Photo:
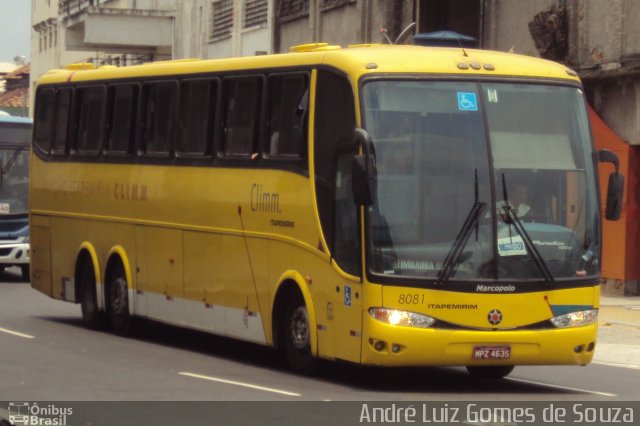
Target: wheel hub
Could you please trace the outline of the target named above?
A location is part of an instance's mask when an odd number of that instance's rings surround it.
[[[297,349],[301,350],[308,346],[309,342],[309,322],[306,308],[301,306],[294,311],[291,317],[290,327],[291,333],[291,337],[293,344]]]

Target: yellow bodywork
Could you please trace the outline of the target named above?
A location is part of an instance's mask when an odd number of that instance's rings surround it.
[[[169,303],[184,300],[214,321],[217,306],[259,315],[265,344],[273,344],[272,308],[279,287],[289,281],[298,285],[310,312],[313,353],[324,358],[380,365],[492,365],[499,361],[473,361],[470,354],[474,345],[509,344],[513,348],[508,364],[587,364],[593,352],[574,353],[573,347],[595,342],[596,325],[570,329],[508,330],[552,318],[549,304],[598,306],[598,286],[520,294],[477,294],[379,285],[344,273],[333,261],[322,233],[315,200],[314,179],[297,173],[280,170],[43,161],[38,155],[32,154],[30,190],[32,261],[32,286],[54,298],[63,298],[63,281],[73,279],[79,253],[86,249],[95,265],[96,283],[102,283],[110,256],[117,255],[123,260],[135,314],[151,315],[152,310],[141,301],[144,295],[154,295]],[[316,69],[328,66],[347,74],[354,88],[357,122],[359,118],[358,81],[367,74],[396,74],[461,76],[470,78],[501,76],[577,81],[576,75],[563,66],[543,60],[499,52],[407,46],[370,46],[340,49],[324,46],[298,48],[295,53],[220,60],[174,61],[122,68],[108,67],[89,70],[86,65],[51,71],[38,80],[43,85],[126,79],[296,67],[311,70],[311,106],[308,129],[313,129],[313,105]],[[458,325],[461,329],[419,329],[386,325],[370,317],[368,309],[376,306],[415,311]],[[497,330],[485,329],[487,312],[500,308],[505,318]],[[400,352],[377,351],[372,345],[377,341],[400,345]],[[400,294],[417,294],[420,304],[399,304]],[[309,132],[309,175],[313,177],[313,132]],[[475,305],[475,309],[428,308],[432,305]],[[222,334],[243,338],[230,323]],[[187,323],[174,315],[167,322]],[[262,205],[265,195],[276,207]],[[347,304],[345,292],[351,293]]]

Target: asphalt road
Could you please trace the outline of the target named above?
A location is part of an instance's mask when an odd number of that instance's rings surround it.
[[[506,380],[484,381],[470,377],[463,368],[409,368],[395,369],[367,368],[338,363],[324,363],[316,377],[302,377],[288,372],[277,353],[268,348],[156,323],[148,323],[132,337],[126,338],[84,328],[79,306],[50,299],[32,289],[10,270],[0,275],[0,401],[369,401],[640,401],[640,373],[639,369],[593,364],[588,366],[518,367]]]

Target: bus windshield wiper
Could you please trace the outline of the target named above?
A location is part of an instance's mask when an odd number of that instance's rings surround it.
[[[474,228],[486,207],[486,203],[476,201],[472,207],[451,248],[444,260],[442,267],[438,272],[437,281],[438,284],[445,284],[453,273],[461,254],[469,239]]]
[[[556,282],[552,274],[523,225],[509,201],[506,186],[505,177],[503,172],[502,179],[504,202],[502,208],[504,212],[509,220],[509,227],[513,224],[519,234],[523,240],[536,265],[542,274],[547,287],[554,287]]]
[[[486,203],[478,201],[479,197],[477,168],[475,171],[475,201],[460,230],[439,271],[437,277],[437,284],[445,284],[453,273],[464,248],[468,241],[475,226],[476,228],[476,240],[477,238],[477,225],[480,217],[486,207]]]

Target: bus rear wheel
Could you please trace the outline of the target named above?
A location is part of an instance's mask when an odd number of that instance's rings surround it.
[[[104,315],[98,308],[96,290],[95,271],[92,263],[86,260],[82,264],[79,274],[79,292],[82,316],[84,324],[89,328],[94,329],[99,329],[103,327],[104,323]]]
[[[472,376],[484,379],[500,379],[505,377],[511,373],[515,367],[513,366],[466,366],[467,370]]]
[[[109,275],[109,279],[107,293],[107,307],[110,326],[113,332],[119,335],[129,335],[132,330],[132,318],[129,312],[128,290],[128,286],[124,269],[121,264],[116,264]]]
[[[281,325],[281,333],[285,355],[290,366],[295,371],[302,374],[313,374],[317,365],[317,360],[311,351],[311,342],[310,323],[307,309],[304,300],[300,294],[296,292],[290,295],[285,307],[285,313],[283,321]]]

